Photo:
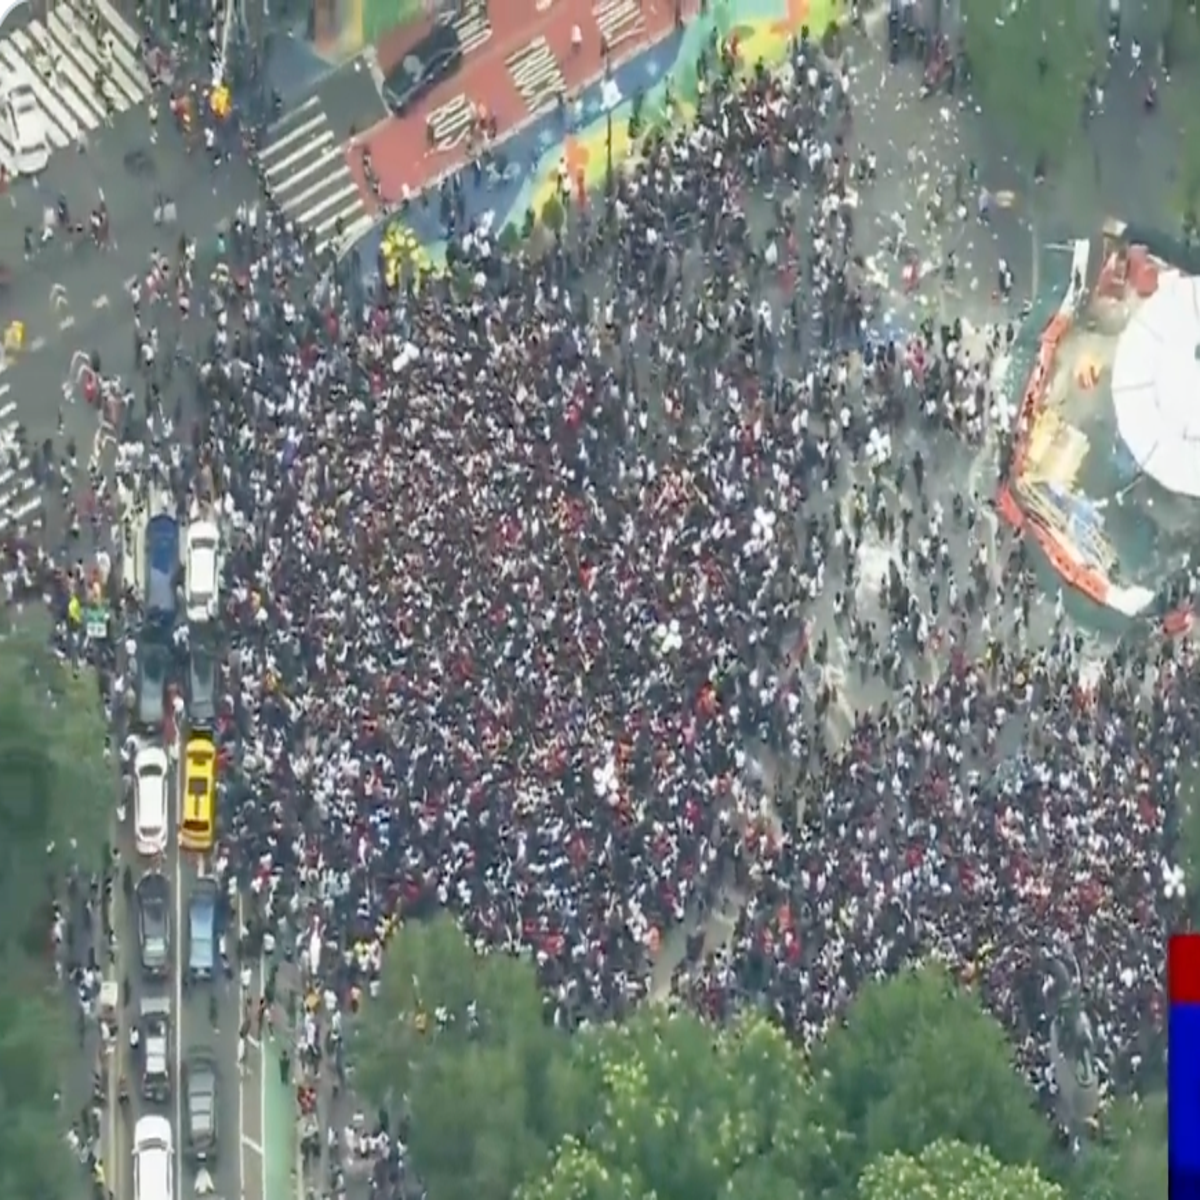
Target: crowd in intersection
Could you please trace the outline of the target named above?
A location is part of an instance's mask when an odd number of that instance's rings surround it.
[[[291,929],[301,960],[342,1005],[369,991],[394,922],[448,906],[480,945],[532,949],[557,1021],[618,1015],[646,996],[675,933],[716,905],[739,907],[733,938],[673,973],[676,996],[716,1015],[763,997],[796,1036],[811,1040],[866,980],[933,953],[974,978],[1018,1042],[1031,1077],[1048,1091],[1048,1015],[1037,1002],[1050,958],[1070,953],[1082,967],[1103,1085],[1136,1087],[1147,1022],[1155,1019],[1165,932],[1181,919],[1172,802],[1189,744],[1186,715],[1196,684],[1188,648],[1147,642],[1087,677],[1082,639],[1040,596],[1027,549],[998,531],[985,496],[947,482],[938,462],[991,438],[993,360],[1013,337],[1002,324],[975,344],[953,322],[873,345],[849,189],[872,186],[857,165],[844,78],[800,44],[789,78],[732,80],[715,54],[697,127],[658,140],[613,192],[532,253],[506,257],[475,236],[470,297],[438,278],[367,291],[346,277],[283,299],[303,251],[269,208],[243,214],[228,247],[250,278],[193,374],[204,412],[187,453],[227,514],[221,857],[259,899],[259,919]],[[748,214],[763,191],[775,197],[765,222]]]

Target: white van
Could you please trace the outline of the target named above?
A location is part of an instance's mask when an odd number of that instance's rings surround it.
[[[37,175],[47,167],[50,155],[45,116],[32,88],[27,82],[10,81],[0,89],[0,152],[12,177]]]
[[[159,1115],[147,1115],[139,1118],[135,1124],[133,1144],[133,1200],[173,1200],[174,1155],[171,1126],[167,1118]]]

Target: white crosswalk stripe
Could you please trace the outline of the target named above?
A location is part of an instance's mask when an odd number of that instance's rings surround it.
[[[317,97],[312,96],[269,129],[266,143],[257,157],[269,194],[286,214],[316,236],[318,254],[337,241],[339,220],[343,229],[348,229],[368,216],[359,188],[349,169],[342,140],[338,139]]]
[[[644,31],[645,25],[641,3],[637,0],[593,0],[593,14],[602,37],[610,50],[626,40],[638,36]]]
[[[458,36],[463,54],[467,55],[479,49],[491,39],[492,29],[487,13],[487,0],[471,0],[466,9],[452,24]]]
[[[557,58],[544,37],[539,36],[509,56],[505,61],[515,86],[531,113],[537,113],[557,100],[566,90],[566,83]]]
[[[103,98],[97,93],[96,80],[106,56],[85,19],[66,2],[52,6],[44,21],[36,18],[0,39],[0,73],[8,82],[28,84],[45,116],[50,148],[61,149],[77,143],[80,137],[103,125],[109,114]],[[127,111],[150,93],[150,85],[142,62],[138,35],[108,0],[95,0],[104,25],[100,35],[111,47],[106,88],[114,114]]]
[[[42,525],[44,514],[43,498],[33,473],[31,461],[17,439],[17,404],[9,397],[10,385],[0,380],[0,529],[8,531]]]

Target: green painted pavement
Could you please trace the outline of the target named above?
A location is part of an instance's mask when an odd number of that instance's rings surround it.
[[[280,1079],[279,1062],[283,1043],[274,1035],[263,1042],[261,1058],[262,1083],[264,1171],[266,1194],[261,1200],[292,1200],[301,1194],[302,1184],[296,1177],[299,1152],[296,1117],[296,1103],[293,1089]]]
[[[391,30],[420,21],[425,15],[425,0],[362,0],[362,36],[364,45],[372,45]]]

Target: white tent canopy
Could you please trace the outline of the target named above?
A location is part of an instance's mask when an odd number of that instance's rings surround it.
[[[1112,373],[1112,394],[1119,433],[1140,470],[1173,493],[1200,498],[1200,278],[1166,273],[1160,276],[1158,289],[1138,310],[1118,342]]]

